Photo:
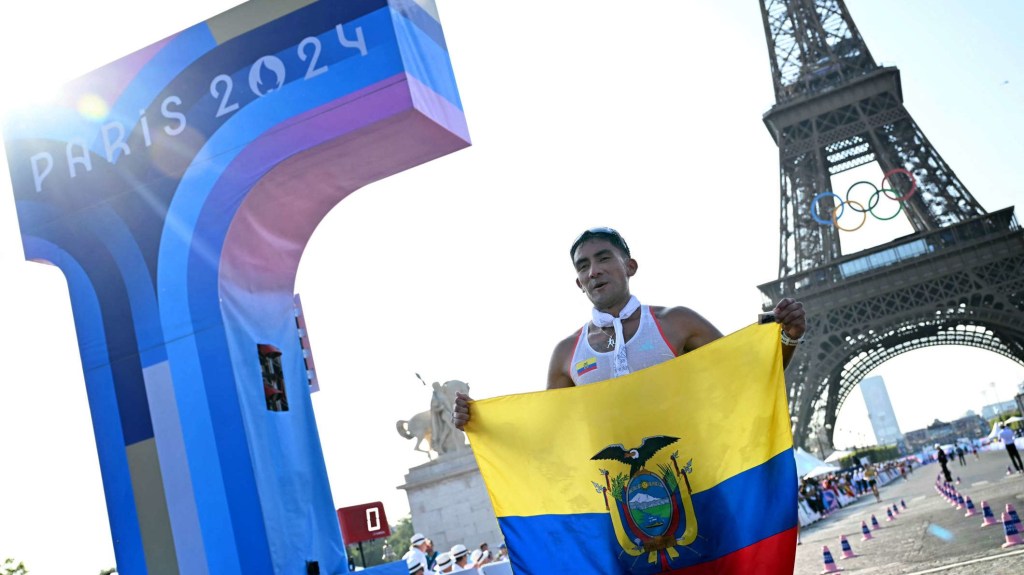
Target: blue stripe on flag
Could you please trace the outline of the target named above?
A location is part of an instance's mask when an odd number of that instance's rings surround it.
[[[698,527],[698,539],[687,548],[676,547],[681,559],[672,562],[673,569],[694,565],[719,558],[795,526],[797,522],[797,478],[791,450],[787,449],[760,465],[728,479],[709,490],[692,495]],[[617,544],[611,521],[607,513],[568,515],[545,515],[526,517],[500,517],[499,522],[509,548],[516,575],[541,575],[551,573],[622,574],[622,569],[616,556],[626,553]],[[659,573],[662,569],[656,563],[645,570],[646,556],[642,556],[634,567],[633,573]]]

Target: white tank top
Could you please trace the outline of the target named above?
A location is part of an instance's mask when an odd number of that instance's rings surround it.
[[[631,373],[663,362],[676,357],[674,352],[664,336],[658,323],[647,305],[641,305],[639,326],[636,332],[626,343],[627,362]],[[571,379],[575,385],[584,385],[613,378],[613,351],[597,352],[592,348],[586,335],[590,325],[589,321],[579,332],[575,349],[569,366]]]

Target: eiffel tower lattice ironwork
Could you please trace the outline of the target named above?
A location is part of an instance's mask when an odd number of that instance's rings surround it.
[[[988,214],[932,146],[904,106],[898,69],[876,65],[843,0],[760,0],[777,102],[763,118],[780,151],[781,210],[779,279],[759,286],[768,303],[790,295],[802,301],[808,313],[808,333],[786,374],[796,444],[811,448],[811,433],[831,443],[836,416],[845,399],[867,373],[890,358],[915,349],[948,343],[986,349],[1024,364],[1024,235],[1010,207]],[[830,176],[876,160],[900,199],[914,233],[862,252],[843,255],[837,226],[823,224],[839,206],[836,196],[818,194],[831,190]]]

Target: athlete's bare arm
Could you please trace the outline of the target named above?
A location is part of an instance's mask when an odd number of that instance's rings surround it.
[[[675,307],[671,308],[652,306],[652,310],[657,318],[666,339],[677,356],[694,350],[724,336],[715,326],[696,312],[686,307]],[[557,344],[552,354],[549,366],[547,390],[574,386],[568,371],[579,333],[577,332]],[[785,298],[778,303],[773,311],[777,321],[791,338],[798,339],[804,334],[806,328],[805,313],[801,304],[790,298]],[[458,393],[453,413],[453,421],[460,430],[470,420],[470,397]],[[784,369],[788,365],[796,347],[783,345],[782,349]]]
[[[558,343],[553,351],[549,366],[547,389],[555,389],[575,386],[568,371],[569,367],[575,348],[576,343],[579,336],[579,332],[577,332]]]
[[[683,307],[666,308],[651,307],[658,318],[665,336],[677,355],[692,351],[723,336],[721,332],[705,319],[693,310]],[[777,321],[791,338],[798,339],[804,334],[806,328],[805,315],[802,304],[790,298],[785,298],[778,303],[773,311]],[[795,346],[782,345],[783,367],[788,365],[796,348]]]
[[[579,332],[576,333],[557,344],[550,360],[547,389],[554,389],[574,386],[568,371],[571,359]],[[468,395],[461,393],[457,393],[452,418],[453,422],[458,429],[463,430],[465,425],[471,420],[471,404],[473,400]]]
[[[685,354],[722,337],[722,333],[706,319],[691,309],[684,307],[652,307],[652,310],[657,318],[666,339],[677,356]]]

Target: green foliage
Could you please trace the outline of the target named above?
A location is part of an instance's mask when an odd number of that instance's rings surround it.
[[[991,430],[992,427],[998,428],[999,423],[1014,416],[1022,416],[1020,409],[1009,412],[1005,412],[989,419],[988,422]],[[1019,428],[1022,424],[1020,423],[1012,423],[1008,426],[1013,429]]]
[[[381,553],[387,557],[382,562],[391,562],[400,559],[409,549],[411,538],[414,532],[411,515],[402,518],[395,524],[391,526],[391,534],[386,540],[387,550]],[[367,553],[368,557],[367,566],[371,565],[370,560],[369,553]]]
[[[898,459],[900,456],[897,446],[893,445],[886,445],[882,446],[875,446],[862,448],[858,448],[854,454],[849,458],[843,458],[843,464],[847,464],[847,459],[851,465],[854,457],[858,461],[863,457],[868,457],[871,463],[879,463],[890,460]]]
[[[852,454],[845,457],[841,458],[838,462],[839,467],[844,469],[849,467],[853,467],[859,460],[856,452]]]
[[[661,476],[670,492],[674,491],[678,489],[678,483],[673,468],[666,464],[659,464],[659,469],[661,472]]]
[[[29,572],[22,562],[15,563],[14,558],[6,558],[0,568],[0,575],[27,575]]]
[[[611,483],[612,489],[612,494],[615,499],[621,503],[624,499],[624,495],[625,487],[628,481],[628,477],[623,473],[620,473],[613,478]]]
[[[358,544],[354,544],[346,546],[347,552],[355,566],[363,566],[370,567],[388,562],[384,560],[384,547],[386,539],[380,539],[368,541],[362,543],[362,555]],[[365,564],[363,559],[365,555]],[[399,557],[395,557],[392,561]]]
[[[346,550],[352,560],[353,564],[360,567],[364,565],[363,559],[365,556],[365,566],[370,567],[399,560],[408,550],[411,537],[414,533],[412,524],[411,516],[406,516],[391,526],[391,535],[387,538],[362,542],[362,555],[357,544],[350,544],[346,546]]]

